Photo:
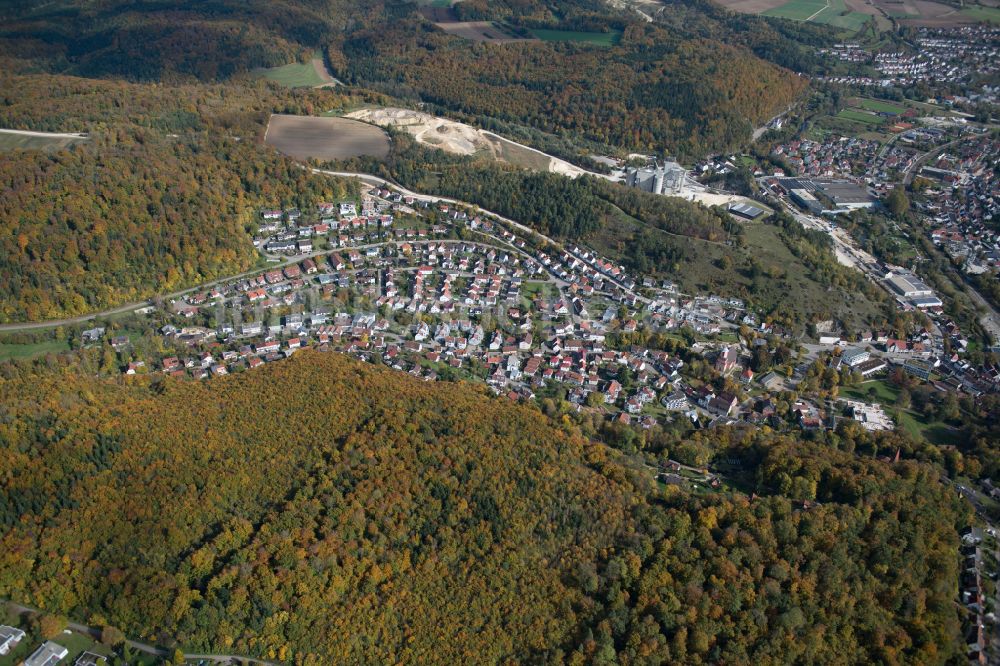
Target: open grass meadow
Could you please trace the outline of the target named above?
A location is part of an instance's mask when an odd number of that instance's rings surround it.
[[[622,35],[621,31],[599,32],[587,32],[541,29],[534,29],[530,32],[538,39],[545,41],[554,41],[571,42],[602,46],[611,46],[618,43]]]
[[[763,11],[762,15],[772,17],[823,24],[852,31],[860,29],[871,17],[865,14],[849,10],[843,0],[791,0],[781,6]]]
[[[962,8],[959,13],[966,16],[969,16],[977,20],[996,24],[1000,24],[1000,8],[980,6]]]
[[[287,87],[293,88],[314,87],[328,82],[320,76],[311,60],[303,63],[298,62],[257,71],[258,75],[266,79]],[[312,57],[317,58],[321,57],[318,52]]]
[[[741,248],[666,233],[618,211],[619,217],[584,239],[597,251],[615,259],[625,260],[623,248],[645,233],[655,237],[666,253],[678,257],[674,264],[663,263],[650,270],[660,278],[673,280],[683,292],[711,293],[747,299],[778,318],[795,315],[802,321],[831,317],[845,322],[848,327],[859,327],[877,315],[880,306],[863,295],[843,288],[830,288],[813,278],[813,271],[794,255],[782,238],[778,227],[765,223],[744,225],[743,244]],[[733,268],[725,268],[722,255],[729,255]],[[751,262],[759,267],[759,274],[753,275],[750,269]]]
[[[0,361],[10,359],[28,359],[43,355],[50,353],[58,353],[69,351],[70,348],[68,342],[64,340],[49,340],[41,342],[26,344],[4,343],[0,341]]]
[[[841,397],[882,404],[889,414],[898,414],[897,427],[914,437],[935,444],[955,444],[960,431],[941,421],[931,421],[915,411],[908,409],[896,409],[895,404],[900,390],[882,378],[867,381],[853,387],[841,387],[840,392]]]

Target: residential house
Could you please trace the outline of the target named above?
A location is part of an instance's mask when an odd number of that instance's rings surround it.
[[[46,641],[30,656],[23,662],[23,666],[54,666],[68,655],[68,649],[51,641]]]
[[[0,655],[5,655],[11,652],[25,636],[25,632],[17,628],[5,625],[0,626]]]

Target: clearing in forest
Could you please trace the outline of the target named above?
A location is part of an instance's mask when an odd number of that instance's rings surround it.
[[[386,133],[376,126],[356,120],[333,117],[315,117],[274,114],[270,118],[265,136],[265,143],[272,146],[282,153],[298,159],[336,160],[366,155],[381,158],[389,154],[390,140]]]

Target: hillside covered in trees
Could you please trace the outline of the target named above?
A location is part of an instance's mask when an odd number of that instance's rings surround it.
[[[786,108],[806,84],[803,80],[744,51],[712,41],[682,39],[652,24],[628,24],[619,44],[607,49],[541,42],[501,44],[472,44],[423,23],[401,21],[354,35],[329,51],[338,75],[354,83],[399,96],[414,96],[447,110],[531,126],[554,134],[572,133],[592,141],[635,150],[690,155],[731,148],[746,140],[753,128]]]
[[[736,19],[690,0],[678,8],[686,20],[648,25],[627,12],[615,11],[599,0],[549,0],[518,3],[517,12],[503,3],[462,6],[459,13],[513,21],[523,33],[533,26],[623,32],[620,42],[607,48],[524,40],[508,43],[475,43],[442,31],[422,15],[416,2],[369,0],[357,3],[296,0],[239,2],[223,0],[205,5],[174,0],[144,3],[106,2],[98,6],[72,0],[31,2],[9,9],[0,33],[0,58],[10,70],[28,72],[42,70],[91,77],[173,82],[243,80],[255,70],[310,58],[316,48],[322,50],[339,79],[414,102],[421,101],[483,125],[500,123],[619,148],[694,156],[709,150],[727,150],[747,141],[753,128],[785,109],[805,88],[805,81],[784,68],[807,58],[802,43],[816,35],[783,34],[761,19]]]
[[[476,663],[506,661],[661,663],[941,663],[963,651],[954,599],[958,574],[957,531],[968,511],[940,484],[935,467],[908,461],[893,465],[763,431],[710,430],[698,436],[721,455],[741,456],[758,496],[735,492],[699,496],[653,483],[653,470],[585,436],[571,420],[551,421],[536,408],[488,397],[464,384],[428,383],[331,354],[305,353],[256,371],[202,383],[160,379],[113,383],[86,377],[75,366],[10,364],[0,366],[0,403],[6,406],[0,441],[0,594],[170,646],[251,654],[291,663]],[[819,501],[805,510],[797,499],[807,495]]]
[[[247,229],[256,211],[264,205],[304,206],[347,195],[353,189],[346,181],[313,175],[255,142],[272,110],[290,108],[309,113],[315,101],[308,95],[292,95],[259,84],[236,93],[232,87],[183,86],[176,88],[49,76],[3,78],[6,104],[0,107],[0,120],[6,128],[87,131],[91,139],[59,152],[13,151],[0,160],[0,216],[6,222],[0,229],[0,321],[39,320],[86,313],[167,292],[251,268],[259,258]],[[338,96],[326,92],[326,103],[336,103]]]

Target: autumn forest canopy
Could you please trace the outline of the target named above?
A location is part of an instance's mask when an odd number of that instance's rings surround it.
[[[389,156],[307,164],[284,157],[263,142],[270,114],[335,115],[366,105],[419,108],[491,130],[594,167],[593,154],[668,153],[686,159],[745,146],[752,131],[799,99],[817,65],[813,46],[832,40],[827,29],[734,14],[702,0],[678,0],[653,24],[597,0],[464,0],[451,10],[461,20],[499,21],[517,36],[541,28],[616,34],[606,46],[533,40],[476,44],[437,28],[415,4],[396,0],[0,1],[0,129],[84,133],[48,150],[4,146],[0,156],[0,325],[100,314],[103,339],[82,345],[81,328],[28,331],[5,336],[0,347],[59,349],[31,360],[0,362],[0,596],[158,646],[311,666],[339,663],[509,663],[586,664],[959,663],[966,653],[957,606],[959,530],[971,522],[970,509],[942,480],[944,453],[903,433],[873,433],[846,419],[834,431],[778,432],[766,427],[704,427],[673,417],[644,430],[607,421],[602,396],[586,410],[544,385],[537,400],[496,398],[480,383],[450,381],[479,363],[449,365],[433,383],[343,354],[293,350],[286,335],[272,354],[240,327],[240,361],[225,375],[224,318],[187,310],[209,336],[199,343],[162,333],[182,321],[164,303],[185,289],[273,266],[254,245],[261,209],[300,209],[311,226],[319,202],[359,200],[358,181],[317,174],[310,167],[372,173],[418,191],[484,207],[551,236],[525,252],[579,244],[624,267],[631,278],[674,281],[682,291],[744,299],[750,313],[795,334],[819,320],[890,326],[895,310],[875,286],[835,261],[828,238],[780,212],[750,226],[721,210],[596,179],[535,172],[477,155],[446,155],[392,129]],[[736,471],[719,492],[658,483],[655,476],[672,455],[701,467],[723,461]],[[292,89],[261,79],[261,69],[321,58],[344,86]],[[323,308],[310,295],[293,312],[333,320],[366,298],[341,284],[363,270],[361,260],[324,284]],[[431,208],[398,213],[455,245],[485,236]],[[165,354],[198,354],[217,377],[200,383],[166,376]],[[701,384],[730,382],[688,354],[685,329],[648,347],[685,354]],[[646,327],[628,335],[617,328],[629,311],[601,302],[617,319],[605,342],[617,351],[652,338]],[[988,476],[997,464],[981,428],[976,436],[976,472]],[[107,316],[149,298],[155,305],[140,334],[128,328],[140,315]],[[291,311],[289,302],[241,324],[274,324]],[[384,229],[342,251],[385,245]],[[570,286],[534,276],[532,288],[560,292]],[[498,234],[479,245],[513,251]],[[613,375],[633,388],[630,368]]]
[[[219,81],[245,78],[250,71],[304,59],[320,48],[341,80],[410,100],[430,103],[444,111],[480,122],[507,122],[553,134],[570,134],[616,147],[691,155],[738,146],[755,127],[781,111],[803,90],[804,81],[783,67],[809,61],[804,45],[824,38],[807,32],[786,34],[759,19],[733,17],[694,1],[678,7],[674,25],[646,24],[625,14],[612,16],[604,4],[595,0],[514,3],[462,3],[456,10],[470,18],[512,21],[524,28],[546,26],[624,32],[619,43],[610,49],[532,41],[498,44],[473,43],[435,27],[412,3],[398,2],[216,2],[195,8],[188,2],[102,3],[100,7],[65,0],[54,3],[29,3],[9,10],[10,18],[0,30],[0,52],[14,69],[147,81]],[[799,59],[773,47],[784,43]]]
[[[729,663],[807,661],[816,663],[939,662],[962,651],[952,600],[958,568],[956,527],[967,518],[960,502],[937,479],[935,468],[909,461],[895,466],[776,434],[720,428],[698,437],[719,456],[742,458],[755,478],[759,496],[693,495],[655,484],[646,468],[583,435],[578,426],[457,384],[424,382],[337,355],[312,352],[260,370],[201,384],[161,379],[120,384],[88,378],[74,367],[5,366],[0,393],[7,414],[0,432],[0,595],[199,651],[236,652],[297,663],[544,661],[552,663]],[[807,511],[794,497],[818,499]]]

